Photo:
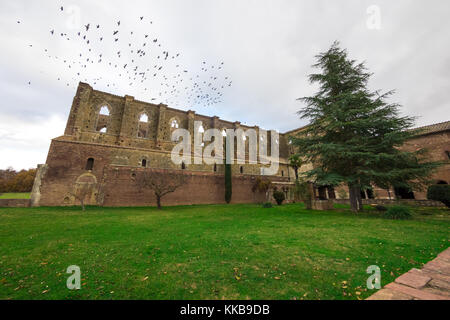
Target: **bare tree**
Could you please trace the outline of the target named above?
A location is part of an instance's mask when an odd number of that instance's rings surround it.
[[[85,211],[85,206],[86,202],[90,201],[93,194],[93,192],[97,185],[95,177],[88,174],[86,174],[79,177],[74,185],[74,189],[70,194],[74,199],[79,201],[81,205],[83,211]]]
[[[75,190],[71,195],[77,200],[79,201],[82,208],[82,211],[85,211],[85,204],[88,197],[92,195],[92,192],[94,185],[90,183],[77,183]]]
[[[162,208],[161,201],[163,197],[169,194],[174,192],[186,183],[186,176],[182,173],[177,173],[167,170],[163,170],[153,171],[146,169],[136,176],[136,182],[140,189],[148,189],[153,190],[156,198],[158,210]]]

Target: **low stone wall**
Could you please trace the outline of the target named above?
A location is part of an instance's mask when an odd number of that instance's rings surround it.
[[[442,202],[438,201],[428,200],[413,200],[415,199],[408,200],[404,199],[400,200],[396,200],[392,199],[393,200],[385,199],[363,199],[363,204],[368,205],[374,204],[377,205],[377,204],[384,205],[395,205],[393,204],[400,205],[420,206],[429,207],[445,207],[445,206]],[[345,204],[349,204],[349,200],[347,199],[336,199],[335,198],[334,203]]]
[[[312,209],[315,210],[324,210],[324,211],[333,209],[333,201],[331,200],[315,200],[313,201],[312,202]]]
[[[30,207],[31,201],[30,203],[30,199],[0,199],[0,207]]]

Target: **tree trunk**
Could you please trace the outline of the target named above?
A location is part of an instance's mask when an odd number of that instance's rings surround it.
[[[355,213],[360,212],[364,209],[363,208],[361,193],[361,188],[359,184],[352,185],[348,185],[349,190],[350,200],[351,211]]]
[[[363,210],[363,206],[361,193],[361,189],[359,185],[355,187],[355,191],[357,200],[358,208],[358,212],[361,212]]]
[[[294,169],[295,173],[296,181],[300,180],[299,179],[298,173],[298,169],[296,166]]]
[[[84,200],[81,200],[80,202],[81,204],[82,210],[84,213],[85,209]]]
[[[156,195],[157,204],[157,208],[160,210],[162,209],[161,200],[161,196]]]
[[[358,211],[358,200],[356,192],[357,188],[357,186],[349,184],[348,185],[349,191],[349,195],[351,210],[352,212],[357,213]]]

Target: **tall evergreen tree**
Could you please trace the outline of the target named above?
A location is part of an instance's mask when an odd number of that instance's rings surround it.
[[[336,41],[329,50],[316,56],[317,62],[313,67],[321,69],[321,73],[314,73],[309,76],[310,83],[319,85],[319,90],[314,96],[299,98],[307,105],[298,112],[301,118],[308,119],[310,123],[301,134],[293,138],[293,142],[298,148],[299,154],[314,164],[314,168],[306,173],[320,185],[337,185],[343,183],[349,186],[351,207],[354,212],[362,210],[361,189],[373,184],[386,188],[392,186],[407,186],[415,187],[426,182],[431,172],[439,164],[432,162],[428,162],[423,158],[424,150],[407,152],[398,148],[416,133],[411,129],[415,118],[399,116],[399,104],[386,102],[393,93],[393,90],[379,95],[379,91],[372,92],[367,88],[370,75],[364,64],[349,59],[346,50],[341,49]]]

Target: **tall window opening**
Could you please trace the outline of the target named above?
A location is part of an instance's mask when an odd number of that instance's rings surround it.
[[[93,170],[94,164],[94,160],[93,158],[89,158],[87,161],[86,166],[86,170],[91,171]]]
[[[97,132],[106,133],[108,129],[107,129],[110,122],[110,110],[108,106],[102,106],[100,109],[98,114],[96,128],[95,128]]]
[[[179,124],[177,119],[172,119],[170,125],[171,129],[177,129],[179,128]]]
[[[148,138],[149,126],[149,118],[147,114],[146,113],[142,113],[139,117],[138,128],[138,138]]]

